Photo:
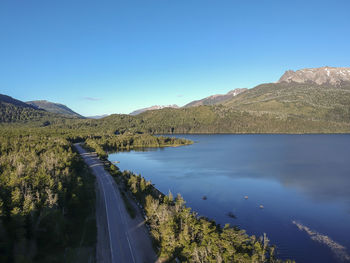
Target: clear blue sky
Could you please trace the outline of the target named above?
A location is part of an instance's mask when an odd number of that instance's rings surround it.
[[[135,109],[158,104],[177,104],[181,106],[195,99],[218,93],[225,93],[234,88],[251,88],[260,83],[276,81],[288,69],[326,66],[350,66],[350,1],[295,0],[291,1],[245,0],[125,0],[121,1],[59,0],[54,1],[42,0],[1,0],[0,5],[0,92],[24,101],[42,99],[65,104],[83,115],[94,115],[108,113],[128,113]]]

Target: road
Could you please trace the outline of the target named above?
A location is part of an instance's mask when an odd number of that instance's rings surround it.
[[[144,224],[144,220],[139,212],[134,220],[128,214],[118,188],[113,178],[104,168],[103,164],[98,158],[96,154],[88,152],[82,148],[80,144],[74,144],[76,148],[97,179],[96,213],[97,229],[97,249],[96,253],[98,262],[112,262],[110,263],[120,262],[124,263],[153,262],[157,261],[156,255],[153,250],[151,240]]]

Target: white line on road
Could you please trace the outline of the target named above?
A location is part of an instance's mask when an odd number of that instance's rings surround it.
[[[107,223],[109,236],[110,244],[111,259],[112,263],[114,263],[113,252],[111,236],[110,229],[109,221],[109,217],[108,213],[106,197],[105,193],[104,188],[101,183],[101,188],[103,192],[105,204],[105,208],[107,217]],[[101,182],[101,178],[100,181]]]
[[[133,250],[130,243],[128,236],[128,233],[126,229],[125,233],[128,243],[129,247],[133,262],[135,263],[134,255],[133,254]],[[107,181],[109,181],[111,185],[112,186],[114,191],[113,192],[117,200],[118,200],[118,198],[115,187],[114,186],[113,181],[110,181],[114,179],[112,178],[111,180],[111,176],[107,176]],[[118,203],[117,201],[118,207],[118,209],[124,222],[125,226],[127,226],[127,223],[125,218],[125,214],[121,212],[120,205],[120,201],[121,201],[120,199]]]

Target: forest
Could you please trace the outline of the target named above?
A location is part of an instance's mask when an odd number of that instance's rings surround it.
[[[65,136],[59,136],[55,134],[44,133],[39,129],[28,130],[23,128],[13,129],[2,128],[0,142],[0,262],[86,262],[95,256],[96,231],[95,214],[95,179]]]
[[[120,149],[130,149],[134,147],[159,147],[183,145],[193,143],[187,140],[163,137],[159,137],[143,134],[129,134],[117,135],[65,129],[53,129],[49,127],[27,127],[23,125],[5,125],[0,128],[1,135],[0,140],[0,262],[86,262],[95,260],[96,231],[95,210],[95,179],[81,158],[75,151],[72,143],[86,141],[86,146],[94,149],[103,157],[107,157],[105,150]]]
[[[85,146],[96,152],[99,156],[105,159],[108,157],[107,151],[111,152],[123,150],[129,150],[137,148],[164,147],[174,147],[184,145],[188,145],[193,143],[192,141],[180,138],[169,137],[159,136],[158,137],[147,134],[132,134],[129,133],[121,135],[106,135],[101,137],[93,138],[87,138],[85,142]]]

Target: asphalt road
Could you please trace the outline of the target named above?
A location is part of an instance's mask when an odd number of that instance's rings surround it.
[[[132,220],[127,212],[118,188],[114,180],[108,172],[104,169],[103,164],[98,158],[96,154],[88,152],[78,144],[74,144],[76,148],[96,177],[98,184],[97,199],[96,206],[97,216],[98,241],[97,248],[97,260],[100,262],[118,262],[135,263],[156,262],[157,259],[152,247],[151,241],[142,217],[139,213],[136,218]]]

